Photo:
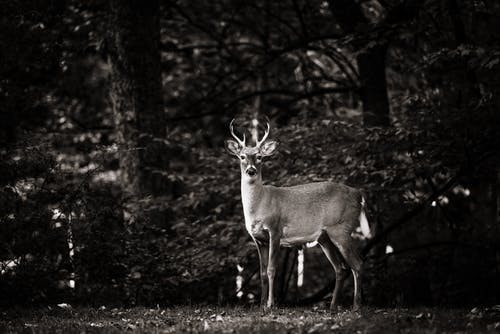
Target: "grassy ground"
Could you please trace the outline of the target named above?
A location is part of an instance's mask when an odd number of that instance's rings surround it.
[[[428,308],[406,309],[381,309],[365,308],[357,312],[342,310],[331,314],[322,308],[278,308],[263,316],[257,308],[229,307],[183,307],[160,309],[135,308],[131,309],[108,309],[103,307],[97,309],[62,307],[50,307],[35,310],[15,309],[0,311],[0,333],[151,333],[308,333],[463,333],[500,333],[500,305],[488,308],[460,309]]]

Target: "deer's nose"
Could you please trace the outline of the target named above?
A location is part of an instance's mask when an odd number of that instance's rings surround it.
[[[252,166],[248,168],[247,169],[246,171],[247,175],[251,176],[255,176],[257,173],[257,171],[255,167]]]

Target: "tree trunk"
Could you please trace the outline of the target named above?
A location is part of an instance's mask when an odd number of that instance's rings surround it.
[[[386,126],[390,125],[389,108],[385,70],[388,45],[384,44],[378,44],[366,50],[356,58],[361,81],[361,98],[363,105],[363,118],[365,126]],[[368,12],[362,8],[360,3],[353,0],[330,0],[329,4],[334,18],[344,32],[348,34],[352,34],[360,31],[361,27],[367,27],[385,16],[380,14],[376,17],[368,17]],[[364,46],[357,42],[358,45],[354,45],[355,49],[359,49]]]
[[[164,140],[166,133],[165,117],[163,107],[160,44],[160,8],[158,0],[149,0],[145,1],[133,0],[126,1],[112,0],[111,4],[110,51],[109,59],[111,64],[111,97],[115,118],[122,183],[125,195],[136,197],[152,194],[157,195],[169,187],[165,186],[166,179],[164,171],[168,163],[166,157]]]
[[[361,80],[361,98],[363,105],[363,116],[364,124],[368,126],[386,126],[390,125],[389,110],[389,102],[387,92],[386,76],[385,72],[386,66],[386,57],[388,45],[378,45],[361,54],[357,58],[358,68]]]

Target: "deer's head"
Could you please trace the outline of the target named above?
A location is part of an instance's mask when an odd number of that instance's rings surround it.
[[[266,130],[261,140],[257,139],[256,145],[252,147],[246,145],[246,138],[244,133],[242,140],[235,134],[233,126],[234,120],[233,118],[229,126],[231,134],[236,141],[230,139],[225,141],[225,145],[228,152],[236,156],[240,161],[241,172],[243,178],[247,178],[251,182],[257,179],[261,178],[261,173],[262,161],[264,157],[271,156],[276,150],[278,146],[278,142],[271,140],[266,140],[269,134],[270,126],[268,120],[266,123]]]

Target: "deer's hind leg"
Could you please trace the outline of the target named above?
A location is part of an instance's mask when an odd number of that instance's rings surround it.
[[[334,231],[330,230],[330,231],[327,230],[328,237],[332,242],[339,253],[345,262],[350,268],[353,275],[354,286],[353,307],[354,310],[359,310],[361,303],[361,290],[360,274],[362,263],[362,261],[356,249],[354,248],[350,234],[346,235],[336,235]]]
[[[343,286],[344,282],[347,277],[349,273],[346,265],[339,251],[330,239],[326,233],[323,233],[318,239],[317,241],[320,246],[334,269],[335,273],[335,285],[330,306],[330,310],[334,310],[338,305],[338,297],[339,293]]]

